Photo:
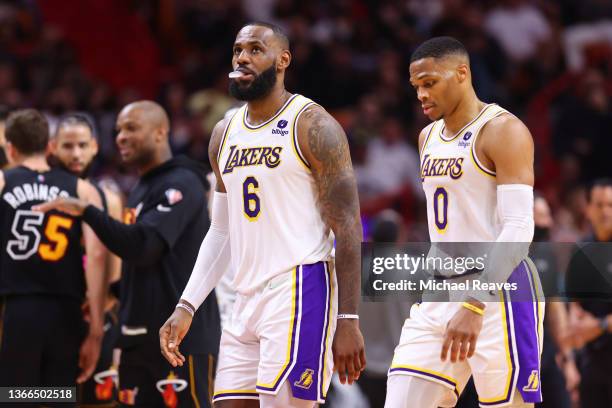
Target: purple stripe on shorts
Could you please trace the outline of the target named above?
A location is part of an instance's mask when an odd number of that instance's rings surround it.
[[[321,364],[324,368],[326,361],[326,353],[327,349],[328,341],[332,341],[328,337],[328,331],[330,323],[330,310],[332,306],[332,277],[329,270],[329,263],[325,267],[325,271],[326,275],[328,292],[327,293],[328,298],[326,302],[328,308],[326,312],[325,319],[325,325],[323,333],[321,356]],[[326,396],[325,381],[323,381],[323,377],[325,374],[323,368],[319,373],[320,382],[319,387],[319,399],[324,400]]]
[[[530,403],[542,402],[542,390],[540,386],[540,343],[538,334],[539,320],[539,308],[538,299],[536,293],[536,285],[540,283],[537,275],[532,274],[530,269],[524,260],[519,266],[521,270],[516,270],[510,278],[510,282],[515,282],[522,288],[529,289],[532,296],[532,302],[512,302],[512,310],[514,314],[514,331],[516,335],[516,343],[519,359],[519,367],[520,367],[517,386],[525,402]],[[538,283],[534,282],[534,278],[538,280]]]
[[[524,260],[511,276],[509,282],[516,282],[520,288],[524,288],[525,291],[529,290],[532,296],[530,301],[511,302],[513,313],[513,321],[520,367],[517,384],[517,388],[521,393],[525,402],[530,403],[542,402],[540,382],[540,348],[538,331],[539,323],[539,306],[537,300],[535,284],[539,284],[539,277],[533,274]],[[538,280],[538,283],[534,282],[534,278]]]
[[[322,373],[324,361],[321,357],[325,351],[324,344],[324,339],[326,332],[330,291],[330,281],[324,262],[301,266],[302,278],[302,292],[301,319],[298,342],[297,359],[288,377],[289,384],[292,390],[293,396],[300,399],[316,401],[322,400],[321,389]]]
[[[504,399],[490,402],[478,402],[482,406],[493,406],[509,402],[515,388],[519,390],[525,402],[534,403],[542,401],[541,390],[539,385],[540,355],[538,332],[538,306],[534,279],[539,279],[536,274],[532,274],[526,261],[522,261],[515,269],[508,280],[509,283],[516,283],[517,289],[513,291],[504,291],[504,305],[505,311],[511,362],[512,366],[511,379],[511,385]],[[518,358],[519,370],[516,383],[514,385],[514,379],[516,367],[515,362],[515,351]],[[516,341],[516,351],[513,346],[513,337]],[[514,327],[514,336],[512,331]]]

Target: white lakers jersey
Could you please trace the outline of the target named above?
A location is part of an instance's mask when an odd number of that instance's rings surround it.
[[[297,121],[302,112],[315,102],[298,94],[292,96],[278,112],[266,122],[256,126],[250,125],[247,120],[247,104],[240,108],[231,118],[225,130],[218,155],[219,170],[227,192],[232,263],[235,273],[233,286],[239,293],[247,295],[252,293],[276,275],[290,270],[297,265],[315,263],[330,258],[333,245],[333,235],[321,218],[316,201],[314,181],[307,162],[301,153],[297,139]]]
[[[426,137],[421,152],[421,177],[426,197],[429,234],[432,242],[494,242],[501,231],[501,219],[497,211],[497,188],[495,172],[483,166],[476,155],[476,141],[483,126],[491,119],[508,111],[495,104],[487,104],[476,117],[451,138],[443,136],[444,120],[435,121],[426,128]]]

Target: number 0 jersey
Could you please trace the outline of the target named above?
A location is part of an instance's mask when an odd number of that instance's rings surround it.
[[[494,242],[501,231],[501,220],[497,211],[497,188],[495,172],[483,166],[476,155],[475,145],[482,127],[490,120],[508,111],[495,104],[487,104],[473,120],[466,125],[452,138],[447,138],[443,135],[444,123],[442,119],[432,123],[425,128],[426,138],[421,151],[421,178],[427,202],[427,214],[430,240],[434,242]]]
[[[240,108],[230,120],[225,130],[219,151],[218,162],[222,179],[227,192],[232,267],[236,270],[233,285],[239,293],[247,295],[278,274],[288,271],[297,265],[314,263],[329,259],[333,246],[333,235],[322,220],[317,206],[314,181],[307,162],[301,153],[297,141],[297,122],[302,112],[315,103],[309,99],[297,94],[292,96],[274,116],[264,123],[253,127],[247,121],[247,104]]]
[[[83,300],[85,287],[81,242],[81,222],[73,217],[53,211],[46,214],[30,210],[32,206],[61,197],[77,197],[77,177],[56,168],[45,172],[38,172],[22,166],[4,171],[5,186],[0,194],[1,249],[0,272],[0,295],[23,294],[48,294],[68,296]]]

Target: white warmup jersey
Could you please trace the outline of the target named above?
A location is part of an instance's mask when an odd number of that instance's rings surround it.
[[[426,128],[426,138],[421,151],[421,177],[426,197],[429,233],[432,242],[494,242],[501,231],[501,219],[497,212],[497,186],[494,171],[484,167],[477,158],[475,150],[476,141],[483,126],[491,119],[508,111],[495,104],[487,104],[478,115],[455,135],[449,138],[443,136],[444,120],[435,121]]]
[[[296,125],[300,114],[315,102],[298,94],[292,96],[274,116],[263,124],[253,126],[247,123],[247,105],[243,106],[234,114],[225,130],[218,157],[219,170],[227,192],[232,265],[235,272],[233,285],[237,292],[246,295],[252,293],[272,278],[299,265],[329,260],[333,246],[333,235],[322,220],[316,202],[314,181],[306,161],[301,153],[297,142]]]
[[[517,265],[506,282],[516,285],[516,290],[499,290],[500,302],[487,302],[475,354],[471,358],[453,363],[449,359],[441,361],[440,352],[444,339],[444,333],[450,321],[462,307],[461,301],[453,301],[454,294],[449,294],[451,301],[437,301],[433,292],[433,300],[413,305],[409,317],[406,321],[389,372],[389,376],[401,375],[414,376],[438,383],[447,389],[438,388],[439,394],[427,396],[436,399],[435,406],[453,407],[471,376],[474,380],[481,408],[516,406],[521,400],[514,395],[519,393],[525,403],[541,402],[540,361],[544,311],[537,270],[528,258]],[[476,141],[483,126],[491,119],[508,111],[494,104],[489,104],[453,137],[443,137],[444,121],[438,120],[426,127],[426,138],[421,153],[421,176],[427,200],[430,241],[440,244],[431,247],[435,257],[443,256],[437,251],[455,251],[453,243],[470,242],[468,248],[458,245],[457,250],[482,254],[483,247],[478,244],[495,242],[502,229],[502,221],[497,209],[497,187],[495,173],[481,164],[475,153]],[[404,383],[396,380],[389,386],[387,404],[388,408],[407,407],[402,389]],[[439,268],[437,272],[456,282],[466,282],[466,277],[452,276]]]

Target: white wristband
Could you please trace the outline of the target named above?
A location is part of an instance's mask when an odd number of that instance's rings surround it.
[[[185,310],[193,317],[195,313],[195,311],[189,306],[183,303],[178,303],[175,308],[181,308]]]
[[[337,317],[337,319],[354,319],[359,320],[359,315],[355,314],[338,314]]]

